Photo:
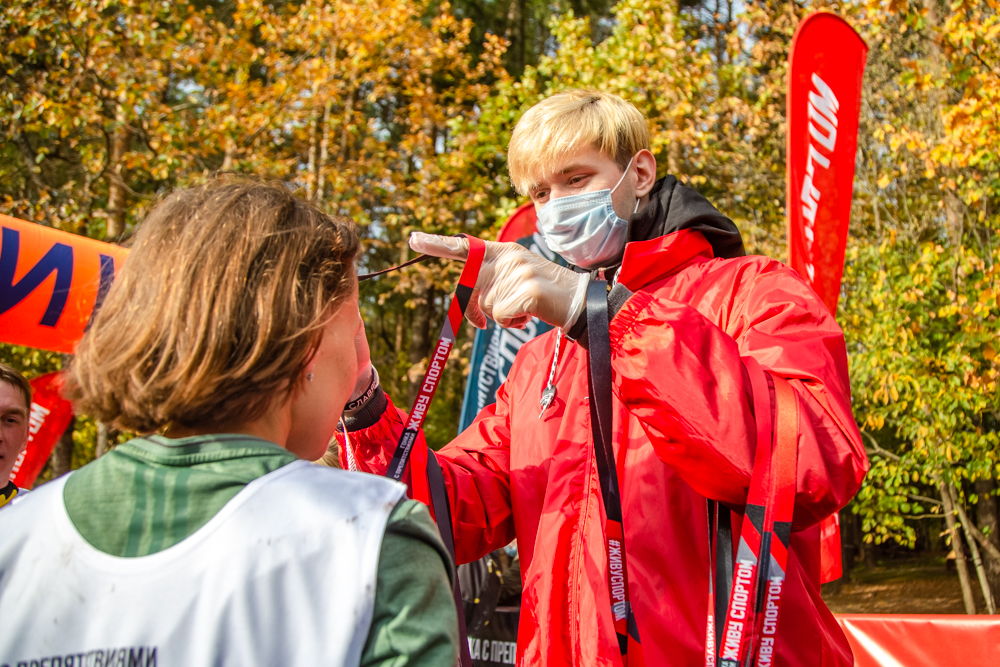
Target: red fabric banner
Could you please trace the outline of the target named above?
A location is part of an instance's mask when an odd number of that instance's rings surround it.
[[[124,248],[6,216],[0,214],[0,341],[70,354],[82,336],[95,305],[111,285],[128,252]]]
[[[62,372],[52,372],[31,380],[33,396],[29,418],[29,433],[27,447],[15,463],[10,479],[20,488],[31,488],[52,452],[57,442],[69,425],[73,417],[72,404],[61,396],[62,384]]]
[[[825,583],[836,580],[842,577],[841,539],[838,513],[834,513],[820,523],[820,554],[821,582]]]
[[[867,54],[867,45],[846,21],[832,13],[818,12],[806,17],[799,25],[790,48],[787,105],[788,121],[786,178],[789,263],[813,288],[832,312],[836,313],[844,262],[852,197],[862,80]],[[842,572],[838,515],[832,515],[821,523],[821,566],[823,583],[839,578]]]
[[[938,615],[844,614],[836,616],[852,647],[855,667],[938,667],[942,665],[993,664],[1000,650],[1000,616]]]
[[[831,13],[819,12],[806,17],[798,27],[790,50],[787,104],[788,133],[787,172],[787,202],[789,262],[813,287],[831,311],[835,313],[841,282],[852,198],[862,78],[868,49],[861,37],[841,18]]]
[[[496,239],[499,242],[515,242],[522,238],[531,236],[537,231],[536,224],[537,217],[533,202],[529,202],[518,207],[501,228]]]

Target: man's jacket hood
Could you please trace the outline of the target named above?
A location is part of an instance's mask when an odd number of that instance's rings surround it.
[[[739,230],[729,218],[722,214],[704,197],[695,190],[678,182],[674,176],[668,175],[655,183],[649,194],[649,202],[629,219],[628,242],[652,240],[680,230],[690,229],[701,233],[711,245],[715,257],[729,258],[745,256],[745,250]]]

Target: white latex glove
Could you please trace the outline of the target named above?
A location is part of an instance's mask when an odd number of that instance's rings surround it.
[[[515,243],[487,242],[484,260],[466,315],[473,325],[481,329],[485,328],[487,316],[500,326],[507,328],[524,328],[533,316],[553,326],[569,330],[583,311],[589,275],[577,273],[553,263]],[[412,232],[408,243],[414,251],[438,257],[461,260],[467,260],[469,247],[467,239]]]

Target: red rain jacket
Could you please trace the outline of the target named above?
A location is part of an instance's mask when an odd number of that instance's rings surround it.
[[[738,541],[742,508],[748,495],[756,436],[743,357],[754,357],[765,370],[789,380],[797,395],[800,433],[794,521],[774,665],[811,667],[854,664],[847,640],[821,599],[818,522],[851,500],[867,470],[867,460],[851,410],[846,350],[842,332],[828,309],[791,268],[766,257],[713,258],[712,247],[700,232],[685,229],[648,241],[628,244],[619,280],[634,293],[611,321],[615,443],[622,497],[629,586],[646,665],[703,665],[709,586],[708,497],[733,507],[733,536]],[[470,427],[437,453],[450,494],[458,563],[471,562],[517,538],[524,582],[517,652],[518,665],[621,665],[609,602],[603,506],[598,484],[587,396],[587,353],[580,345],[564,340],[555,377],[556,399],[539,419],[539,402],[554,354],[554,330],[522,346],[494,405],[485,408]],[[379,423],[351,434],[362,469],[383,474],[406,417],[390,404]]]

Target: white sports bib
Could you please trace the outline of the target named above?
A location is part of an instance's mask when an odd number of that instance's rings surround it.
[[[62,499],[66,477],[45,485],[0,515],[0,666],[93,667],[271,666],[358,665],[370,627],[381,543],[389,514],[404,496],[405,486],[379,477],[336,470],[298,461],[251,482],[194,534],[165,550],[145,557],[123,558],[102,553],[86,542],[71,524]]]

